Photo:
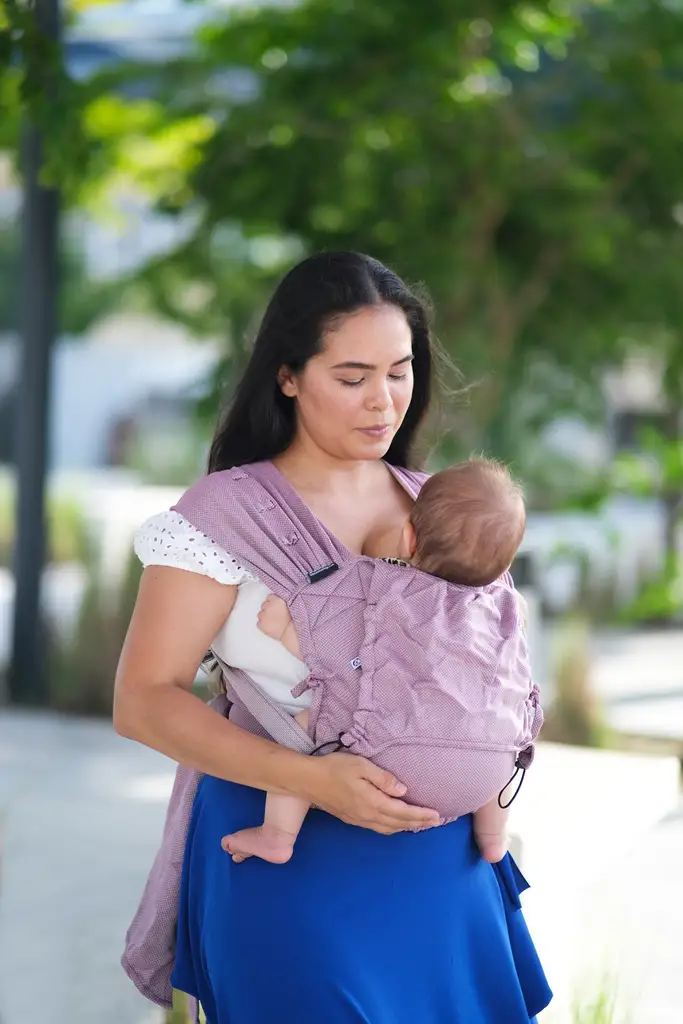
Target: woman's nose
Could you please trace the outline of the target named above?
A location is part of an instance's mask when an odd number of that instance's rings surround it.
[[[368,397],[368,408],[374,411],[383,411],[391,407],[392,399],[388,384],[384,383],[377,386]]]

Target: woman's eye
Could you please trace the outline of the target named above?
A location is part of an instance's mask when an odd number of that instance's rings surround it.
[[[360,378],[356,380],[341,380],[340,383],[346,387],[358,387],[364,383],[365,378]],[[392,381],[402,381],[408,378],[408,373],[404,373],[400,374],[388,374],[388,379]]]

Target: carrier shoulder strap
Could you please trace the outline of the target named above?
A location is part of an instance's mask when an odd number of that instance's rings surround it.
[[[210,674],[216,667],[220,668],[224,682],[245,708],[276,742],[300,753],[309,754],[313,752],[315,744],[294,718],[269,696],[243,671],[229,666],[212,650],[201,666]]]

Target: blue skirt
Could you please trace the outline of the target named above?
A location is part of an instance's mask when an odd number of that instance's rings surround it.
[[[520,908],[519,894],[527,885],[510,856],[494,868],[480,858],[473,841],[471,817],[418,834],[403,833],[388,837],[348,825],[321,811],[309,812],[289,863],[279,867],[254,859],[235,865],[219,844],[223,835],[263,821],[264,793],[206,776],[200,783],[191,818],[183,866],[174,987],[198,998],[211,1024],[528,1024],[552,997]]]

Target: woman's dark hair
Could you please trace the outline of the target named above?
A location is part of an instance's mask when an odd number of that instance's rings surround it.
[[[432,387],[433,356],[428,317],[425,307],[396,274],[374,259],[362,254],[341,251],[319,253],[301,262],[284,277],[274,292],[263,317],[248,364],[218,428],[211,447],[208,470],[212,472],[273,458],[285,451],[293,440],[296,425],[294,400],[283,395],[277,380],[278,371],[285,365],[295,373],[302,371],[309,360],[321,350],[324,332],[336,318],[370,306],[389,304],[400,308],[405,314],[412,332],[414,387],[411,404],[386,456],[390,464],[411,467],[415,434],[429,407]]]

